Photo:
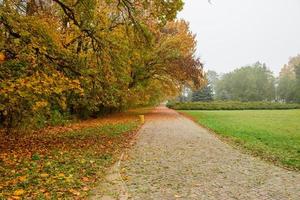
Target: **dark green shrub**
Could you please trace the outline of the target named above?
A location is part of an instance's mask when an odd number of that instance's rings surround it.
[[[185,103],[177,102],[171,102],[167,104],[167,107],[177,110],[251,110],[270,109],[300,109],[300,104],[292,103],[269,102],[264,101],[258,102],[250,102],[230,101],[214,101],[210,102],[183,102]]]

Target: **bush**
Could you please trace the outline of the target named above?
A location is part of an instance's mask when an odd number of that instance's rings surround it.
[[[230,101],[214,101],[210,102],[183,102],[185,103],[177,102],[169,102],[167,105],[169,108],[177,110],[251,110],[270,109],[300,109],[300,104],[290,103],[268,102],[264,101],[258,102],[250,102]]]

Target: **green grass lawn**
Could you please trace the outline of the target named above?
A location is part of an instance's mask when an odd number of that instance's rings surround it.
[[[264,159],[266,159],[293,169],[300,170],[300,110],[245,110],[243,111],[180,111],[193,117],[200,124],[212,130],[218,134],[243,147],[247,150],[250,150],[254,154]]]

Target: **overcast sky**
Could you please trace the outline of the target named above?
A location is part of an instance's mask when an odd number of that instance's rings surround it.
[[[190,27],[193,32],[197,34],[197,39],[198,43],[197,50],[197,54],[205,64],[205,68],[217,71],[218,73],[223,72],[228,72],[238,67],[253,63],[257,61],[265,62],[270,69],[277,75],[283,65],[288,62],[288,58],[295,55],[300,54],[300,0],[212,0],[212,4],[208,4],[208,0],[185,0],[185,5],[183,11],[179,13],[179,18],[182,18],[190,22]]]

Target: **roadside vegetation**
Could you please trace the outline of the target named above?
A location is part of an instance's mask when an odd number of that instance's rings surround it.
[[[170,108],[177,110],[260,110],[264,109],[268,110],[285,109],[300,109],[300,104],[295,103],[291,103],[269,102],[263,102],[265,101],[257,102],[251,102],[229,101],[218,101],[204,102],[200,101],[202,102],[170,102],[166,105]]]
[[[207,85],[197,90],[185,87],[181,96],[169,101],[167,105],[171,109],[179,110],[195,119],[200,124],[212,130],[227,140],[260,157],[291,169],[300,170],[300,81],[300,55],[290,58],[289,62],[283,66],[278,77],[275,77],[273,73],[264,63],[258,62],[251,65],[241,67],[224,74],[219,74],[213,71],[207,71],[206,75]]]
[[[73,118],[86,119],[138,106],[155,105],[170,96],[176,95],[183,85],[188,85],[193,88],[198,88],[204,84],[202,64],[195,54],[196,46],[195,36],[189,29],[189,24],[182,20],[176,20],[176,16],[183,6],[183,0],[165,1],[142,1],[132,2],[125,0],[114,1],[98,0],[28,0],[24,1],[6,0],[0,2],[0,126],[8,129],[19,128],[31,129],[58,124],[63,120]]]
[[[135,136],[136,131],[141,124],[137,115],[146,112],[144,109],[137,112],[129,112],[121,114],[115,114],[108,117],[83,121],[59,127],[50,127],[30,133],[22,133],[11,135],[1,132],[0,151],[0,199],[84,199],[88,197],[93,189],[103,178],[105,172],[119,157],[121,152],[128,148]]]
[[[207,82],[207,84],[197,90],[193,90],[193,88],[186,86],[179,97],[172,100],[176,102],[221,101],[230,101],[253,102],[263,101],[266,105],[268,101],[274,106],[274,102],[287,103],[300,103],[300,54],[294,57],[291,57],[288,63],[283,66],[278,77],[275,77],[272,71],[264,63],[258,62],[251,65],[241,67],[224,74],[219,74],[214,71],[208,70],[205,75]]]
[[[265,159],[292,169],[300,170],[300,110],[246,110],[242,111],[182,111],[195,119],[200,124],[212,130],[221,136],[228,139],[235,144],[244,148],[253,154]]]
[[[186,21],[176,19],[176,15],[183,7],[183,0],[166,1],[90,0],[27,0],[23,1],[7,0],[0,0],[0,199],[84,199],[90,191],[101,179],[106,168],[114,162],[119,152],[126,148],[140,124],[137,114],[116,114],[130,109],[156,105],[169,97],[178,95],[184,84],[196,89],[204,85],[203,65],[195,54],[196,48],[196,40]]]
[[[134,137],[136,131],[141,124],[137,116],[148,111],[140,109],[130,113],[125,110],[156,105],[179,94],[184,89],[188,94],[180,97],[174,101],[192,101],[196,103],[172,103],[167,106],[176,109],[214,109],[292,109],[299,108],[300,98],[300,55],[294,58],[283,68],[279,82],[265,64],[258,62],[250,66],[246,66],[221,76],[214,72],[204,73],[203,64],[196,55],[196,36],[190,30],[188,22],[176,19],[177,13],[183,9],[183,0],[163,1],[159,0],[143,1],[117,0],[0,0],[0,199],[85,199],[103,177],[105,171],[128,146]],[[265,157],[293,168],[299,168],[299,125],[299,111],[279,111],[267,114],[262,111],[257,113],[262,118],[256,122],[254,111],[248,115],[244,116],[237,112],[230,116],[212,116],[208,113],[194,112],[193,116],[199,118],[199,122],[216,131],[228,135],[233,134],[244,146]],[[198,101],[212,101],[224,99],[228,102],[199,103]],[[245,121],[236,124],[244,117]]]

